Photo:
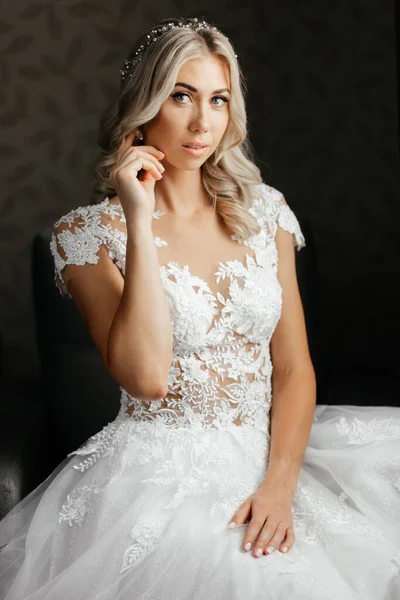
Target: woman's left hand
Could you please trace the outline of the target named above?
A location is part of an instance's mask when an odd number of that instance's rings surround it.
[[[263,553],[269,554],[278,549],[283,553],[288,552],[294,544],[295,538],[292,517],[292,507],[293,497],[285,486],[277,485],[266,479],[261,485],[239,508],[232,518],[236,526],[244,524],[251,517],[242,545],[243,551],[248,551],[253,544],[253,556],[259,558]]]

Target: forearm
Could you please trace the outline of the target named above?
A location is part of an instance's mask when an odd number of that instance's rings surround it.
[[[269,482],[283,484],[294,497],[299,473],[307,446],[313,420],[316,402],[316,381],[314,371],[312,367],[303,371],[296,371],[273,378],[272,394],[273,398],[270,415],[270,431],[271,437],[268,467],[265,480]]]
[[[157,251],[151,229],[150,220],[139,218],[135,221],[127,224],[128,235],[127,239],[124,290],[110,330],[108,342],[108,353],[110,364],[110,370],[125,389],[134,396],[141,397],[152,396],[152,389],[160,398],[167,381],[167,374],[172,358],[172,331],[169,313],[160,275]]]

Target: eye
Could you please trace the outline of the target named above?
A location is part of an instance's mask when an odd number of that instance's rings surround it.
[[[176,98],[180,96],[185,96],[189,97],[190,96],[186,93],[182,92],[178,92],[172,95],[173,98]],[[177,101],[181,103],[183,103],[179,101],[179,100]]]
[[[228,99],[226,97],[222,96],[216,96],[211,99],[213,100],[218,99],[223,101],[222,104],[219,104],[215,106],[220,106],[222,107],[224,103],[227,103],[228,101]]]
[[[216,96],[212,98],[212,101],[217,100],[223,101],[218,104],[213,102],[212,103],[213,105],[217,107],[221,107],[225,104],[228,103],[228,99],[226,97],[222,96]],[[188,94],[184,92],[177,92],[172,95],[173,98],[176,98],[179,103],[184,103],[184,102],[177,98],[184,97],[190,98],[189,94]]]

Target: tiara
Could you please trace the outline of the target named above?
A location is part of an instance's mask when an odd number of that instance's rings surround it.
[[[135,66],[140,62],[147,47],[149,46],[167,31],[176,28],[190,28],[199,31],[203,29],[208,29],[217,30],[217,28],[209,24],[205,21],[200,21],[195,17],[192,22],[185,24],[180,21],[177,23],[170,22],[158,28],[152,29],[148,35],[147,33],[147,40],[137,49],[133,58],[124,60],[124,67],[120,69],[121,79],[121,84],[130,77],[132,77],[132,73]]]

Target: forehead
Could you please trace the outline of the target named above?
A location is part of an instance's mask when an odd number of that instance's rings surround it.
[[[204,57],[190,60],[183,64],[179,71],[176,81],[181,81],[190,84],[199,89],[216,89],[230,86],[230,82],[229,69],[225,62],[216,56],[210,54]]]

